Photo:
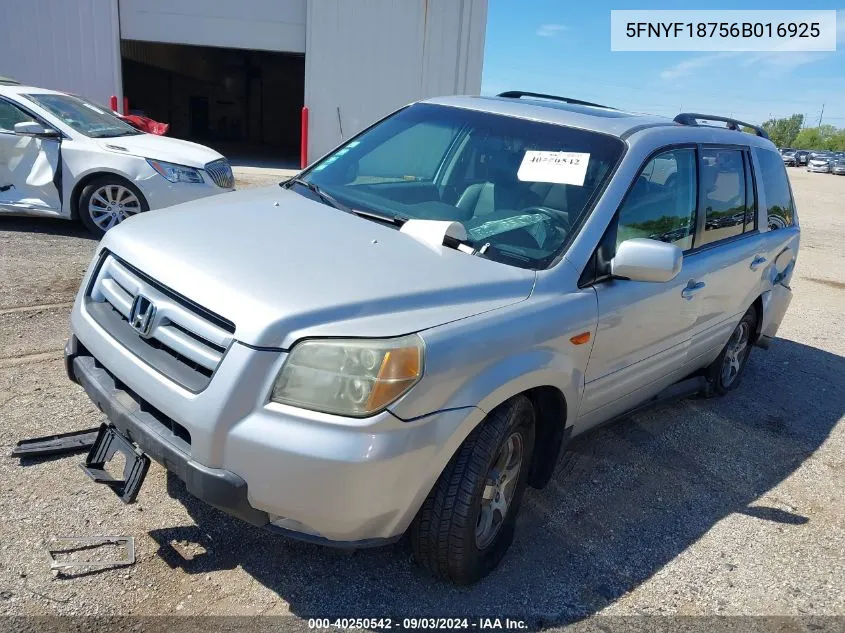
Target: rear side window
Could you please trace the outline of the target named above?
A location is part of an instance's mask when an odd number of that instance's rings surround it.
[[[704,212],[705,227],[696,247],[743,234],[745,223],[748,203],[745,165],[742,151],[737,149],[711,148],[702,148],[700,158],[700,184],[701,208]]]
[[[619,212],[617,235],[617,246],[626,240],[634,238],[648,238],[673,243],[683,250],[691,248],[695,228],[696,184],[695,149],[683,147],[656,155],[642,170]]]
[[[792,226],[794,219],[794,204],[785,168],[782,160],[776,152],[757,148],[757,157],[761,167],[758,182],[761,186],[766,201],[768,224],[770,229],[777,229]]]

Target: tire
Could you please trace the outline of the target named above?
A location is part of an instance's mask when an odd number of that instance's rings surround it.
[[[745,369],[751,351],[753,335],[756,331],[757,321],[757,310],[752,306],[745,314],[737,325],[727,343],[717,358],[707,369],[707,378],[714,394],[724,395],[738,387]]]
[[[417,562],[441,579],[464,585],[470,584],[489,574],[500,562],[512,542],[516,518],[525,488],[534,447],[535,425],[535,410],[526,396],[516,396],[496,408],[469,435],[449,462],[423,504],[410,529],[410,543]],[[514,473],[513,463],[503,464],[520,443],[522,452],[518,470]],[[505,503],[504,519],[500,504],[503,499]]]
[[[100,238],[111,228],[132,215],[149,210],[149,205],[140,190],[128,181],[117,176],[104,175],[94,179],[85,186],[81,193],[77,210],[79,218],[85,227],[93,234]]]

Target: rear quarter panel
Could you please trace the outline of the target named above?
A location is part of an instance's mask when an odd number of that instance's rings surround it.
[[[763,310],[762,318],[759,327],[759,335],[774,337],[791,301],[792,293],[790,286],[800,246],[800,232],[799,211],[796,204],[787,172],[786,177],[789,184],[793,207],[793,225],[785,228],[769,229],[767,208],[772,201],[766,199],[766,189],[761,179],[762,169],[759,152],[767,150],[759,148],[752,152],[753,166],[757,182],[758,212],[758,225],[762,231],[761,250],[767,259],[767,263],[761,277],[760,294]]]

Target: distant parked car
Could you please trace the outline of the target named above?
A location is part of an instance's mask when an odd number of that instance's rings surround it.
[[[93,233],[100,236],[130,215],[232,190],[235,182],[228,161],[213,149],[190,142],[143,133],[117,117],[110,111],[77,96],[39,88],[17,85],[0,85],[0,215],[28,215],[78,219]]]
[[[838,175],[845,175],[845,155],[844,155],[837,158],[833,163],[831,169],[831,173]]]
[[[828,155],[820,153],[816,153],[814,157],[809,159],[807,170],[812,172],[829,173],[831,170],[832,155]]]
[[[796,164],[800,166],[803,165],[807,165],[809,160],[809,151],[805,150],[797,150],[795,153],[795,160]]]
[[[796,154],[795,150],[786,150],[781,154],[784,165],[789,166],[796,166],[797,164]]]

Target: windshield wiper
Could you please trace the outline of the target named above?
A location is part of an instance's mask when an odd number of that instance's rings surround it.
[[[330,194],[321,189],[319,186],[314,183],[305,180],[299,177],[294,177],[281,184],[287,188],[294,184],[298,184],[306,188],[320,198],[326,205],[348,212],[352,212],[352,209],[340,202]]]
[[[352,208],[342,203],[314,183],[303,179],[299,177],[294,177],[281,184],[288,188],[295,183],[303,186],[316,195],[326,204],[333,207],[364,218],[394,225],[400,227],[408,221],[408,218],[398,215],[392,215],[371,210],[367,210]]]
[[[408,218],[400,215],[392,215],[371,210],[365,210],[353,208],[348,211],[360,217],[390,224],[400,227],[404,225],[408,220]]]

